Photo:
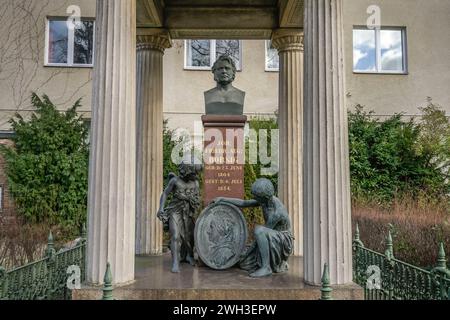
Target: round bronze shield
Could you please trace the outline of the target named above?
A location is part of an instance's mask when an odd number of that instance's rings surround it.
[[[248,232],[245,219],[241,211],[234,205],[225,203],[209,205],[202,213],[196,223],[195,232],[195,243],[199,257],[209,267],[216,270],[224,270],[232,267],[239,262],[242,253],[246,246]]]

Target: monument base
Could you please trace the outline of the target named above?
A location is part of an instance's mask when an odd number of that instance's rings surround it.
[[[283,274],[276,274],[271,277],[257,279],[249,278],[247,272],[237,269],[232,269],[224,271],[215,271],[206,267],[193,267],[186,264],[181,264],[181,273],[175,274],[170,273],[171,259],[170,254],[162,256],[136,258],[136,281],[130,285],[115,288],[113,292],[114,299],[121,300],[319,300],[321,293],[319,287],[305,285],[303,279],[303,259],[299,257],[291,257],[289,261],[290,265],[290,271]],[[332,296],[334,300],[364,300],[363,288],[355,285],[333,287]],[[100,300],[103,294],[100,287],[84,287],[80,290],[74,290],[73,295],[73,300]]]
[[[245,194],[244,185],[245,143],[245,137],[244,130],[247,120],[247,116],[227,115],[206,115],[202,117],[204,129],[204,188],[203,192],[204,206],[207,207],[214,198],[221,197],[236,198],[243,199]]]

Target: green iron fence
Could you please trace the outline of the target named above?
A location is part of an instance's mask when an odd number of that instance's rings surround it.
[[[0,266],[0,300],[70,300],[72,295],[71,291],[67,283],[71,275],[79,278],[80,282],[84,282],[84,278],[86,239],[86,233],[84,228],[83,233],[80,241],[75,247],[57,252],[54,247],[53,237],[50,231],[46,253],[44,258],[40,260],[12,270],[8,272]]]
[[[392,237],[390,231],[387,238],[387,248],[384,254],[379,253],[364,247],[364,245],[360,239],[360,235],[358,226],[356,226],[355,237],[353,241],[353,281],[364,288],[366,300],[445,300],[450,299],[450,271],[447,267],[446,262],[446,257],[443,244],[440,243],[438,259],[436,267],[429,271],[422,269],[399,260],[394,257]]]
[[[355,282],[364,288],[366,300],[445,300],[450,299],[450,272],[446,264],[446,257],[443,244],[440,244],[437,265],[432,270],[428,271],[398,260],[394,257],[392,237],[388,233],[386,253],[382,254],[366,248],[360,239],[360,233],[357,225],[353,245],[353,277]],[[72,266],[78,267],[78,274],[81,284],[85,279],[85,264],[86,234],[84,229],[80,242],[73,248],[57,253],[54,248],[53,238],[50,232],[45,258],[10,271],[0,268],[0,300],[70,300],[72,292],[67,284],[70,275],[69,271]],[[329,275],[328,266],[325,265],[322,281],[321,300],[331,300],[331,290],[329,283]],[[111,300],[113,287],[109,263],[105,275],[104,300]]]

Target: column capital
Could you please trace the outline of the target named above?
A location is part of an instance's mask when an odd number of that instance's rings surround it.
[[[164,29],[148,28],[137,28],[137,51],[144,50],[157,50],[163,53],[167,49],[172,47],[172,40],[168,31]]]
[[[279,52],[288,51],[303,51],[304,47],[303,43],[304,37],[303,31],[300,29],[278,29],[273,32],[271,40],[273,47],[277,49]]]

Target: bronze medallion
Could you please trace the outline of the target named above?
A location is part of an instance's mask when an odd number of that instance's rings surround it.
[[[195,243],[199,257],[209,267],[216,270],[224,270],[232,267],[240,261],[241,255],[245,251],[248,234],[246,222],[242,212],[236,206],[226,203],[214,204],[207,207],[202,213],[196,223],[195,234]]]

